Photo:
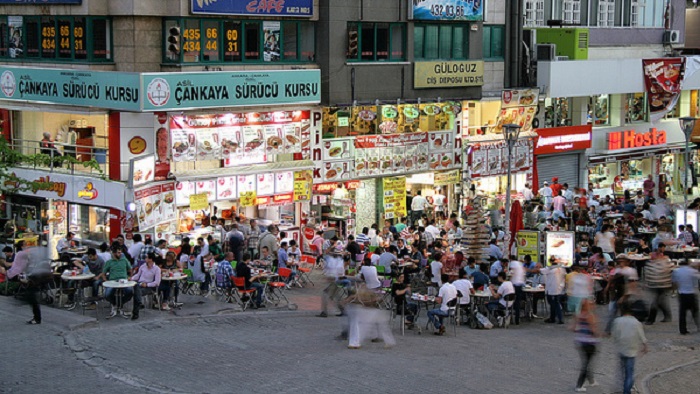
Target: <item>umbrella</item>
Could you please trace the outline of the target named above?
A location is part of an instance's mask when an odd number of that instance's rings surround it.
[[[522,207],[519,200],[515,199],[512,203],[510,213],[510,232],[511,236],[508,251],[512,249],[518,231],[522,230],[524,228],[523,223],[523,214]]]

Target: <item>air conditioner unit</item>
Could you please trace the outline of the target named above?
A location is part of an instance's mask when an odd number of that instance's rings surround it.
[[[537,46],[536,57],[537,61],[556,61],[556,44],[538,44]]]
[[[680,31],[678,30],[668,30],[670,31],[665,31],[663,37],[663,43],[666,44],[676,44],[680,42]]]
[[[556,56],[556,60],[559,61],[568,61],[569,59],[569,57],[567,56]]]

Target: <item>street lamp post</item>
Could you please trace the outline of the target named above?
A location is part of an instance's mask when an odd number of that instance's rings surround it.
[[[684,215],[683,222],[684,226],[687,225],[688,190],[688,178],[690,168],[689,161],[689,146],[691,135],[695,126],[696,118],[692,117],[683,117],[679,119],[680,126],[684,133],[685,137],[684,167],[682,183],[683,187],[684,205],[683,209]]]
[[[509,257],[509,246],[512,235],[510,231],[510,221],[511,199],[511,183],[512,161],[512,151],[515,144],[517,142],[520,131],[520,126],[516,124],[507,124],[503,126],[504,132],[503,136],[506,144],[508,157],[507,160],[507,187],[505,199],[505,219],[504,223],[505,229],[505,233],[503,249],[505,257]]]

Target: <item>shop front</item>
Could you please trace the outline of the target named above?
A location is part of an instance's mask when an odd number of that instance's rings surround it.
[[[605,196],[622,195],[626,189],[633,193],[643,189],[643,182],[651,176],[656,185],[654,192],[654,197],[664,193],[668,196],[682,196],[682,184],[684,163],[685,137],[676,119],[660,121],[656,124],[648,124],[596,129],[593,135],[592,147],[589,151],[588,164],[588,187],[594,195]],[[692,150],[691,163],[696,154]]]
[[[535,130],[538,136],[534,148],[536,173],[533,188],[537,188],[545,181],[551,182],[555,176],[560,184],[567,183],[571,189],[582,185],[581,178],[582,169],[585,169],[585,150],[591,147],[592,135],[592,125],[575,126],[548,128],[540,128]]]
[[[11,226],[10,232],[6,226],[6,235],[14,233],[16,239],[33,240],[29,243],[45,248],[46,258],[57,258],[56,244],[70,232],[75,233],[75,242],[81,246],[97,247],[104,242],[109,243],[110,225],[110,208],[117,207],[125,208],[126,187],[123,183],[104,180],[94,177],[53,173],[42,171],[19,168],[12,168],[7,172],[18,178],[33,182],[33,188],[26,189],[11,181],[2,180],[8,194],[6,200]]]

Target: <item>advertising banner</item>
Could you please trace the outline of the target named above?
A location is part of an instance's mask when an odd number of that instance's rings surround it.
[[[457,184],[461,182],[460,175],[460,170],[453,170],[451,171],[435,173],[434,178],[434,186],[444,186]]]
[[[655,122],[663,118],[668,112],[672,110],[678,101],[681,91],[681,81],[683,76],[685,64],[685,58],[660,58],[658,59],[642,59],[645,87],[647,95],[647,101],[649,108],[650,122]]]
[[[391,178],[383,178],[383,197],[384,217],[387,219],[398,218],[406,215],[406,177],[395,177]]]
[[[40,101],[45,103],[136,111],[140,111],[140,77],[139,73],[104,72],[84,70],[69,70],[11,67],[0,66],[0,99],[20,101]]]
[[[311,186],[313,181],[312,172],[310,171],[299,171],[294,173],[294,201],[309,201],[311,197]]]
[[[517,232],[516,241],[517,257],[519,261],[524,261],[524,256],[529,255],[534,263],[539,263],[540,251],[540,239],[538,231],[530,231],[522,230]]]
[[[139,231],[143,231],[164,222],[175,220],[176,216],[174,186],[173,182],[164,184],[151,186],[135,190],[134,195],[134,201],[136,205],[135,215],[138,221]]]
[[[507,148],[504,141],[497,141],[493,142],[483,142],[473,145],[468,157],[468,166],[471,178],[476,178],[488,176],[498,176],[507,174]],[[529,138],[525,138],[517,141],[512,152],[511,163],[511,168],[513,172],[526,171],[532,166],[533,146],[533,140]]]
[[[483,61],[419,61],[414,63],[414,89],[431,88],[481,86],[484,84],[484,65]]]
[[[296,17],[313,17],[313,0],[225,0],[191,0],[192,12],[194,14],[242,15],[259,17],[270,16],[279,17],[283,16]]]
[[[193,194],[189,196],[189,200],[190,210],[194,211],[208,209],[209,205],[208,196],[205,192],[200,194]]]
[[[538,136],[534,151],[535,155],[546,154],[551,154],[591,148],[592,144],[592,125],[583,125],[581,126],[574,126],[547,128],[541,128],[535,130]]]
[[[501,111],[498,116],[496,125],[492,131],[496,133],[503,133],[503,125],[510,124],[516,124],[521,127],[520,132],[532,131],[532,122],[535,117],[538,105],[539,93],[539,89],[521,89],[519,90],[505,90],[502,92],[501,105]]]
[[[240,193],[240,203],[242,207],[248,207],[255,206],[257,202],[257,196],[255,191],[248,191]]]
[[[287,104],[315,104],[320,102],[320,70],[295,70],[273,71],[259,71],[211,72],[176,73],[142,73],[145,97],[142,108],[146,111],[152,111],[183,110],[181,109]]]
[[[484,0],[413,0],[412,8],[409,6],[410,19],[418,20],[479,21],[483,20],[484,4]]]
[[[546,232],[546,246],[545,251],[546,261],[546,265],[550,267],[552,259],[556,260],[560,266],[569,267],[574,263],[575,232]]]

